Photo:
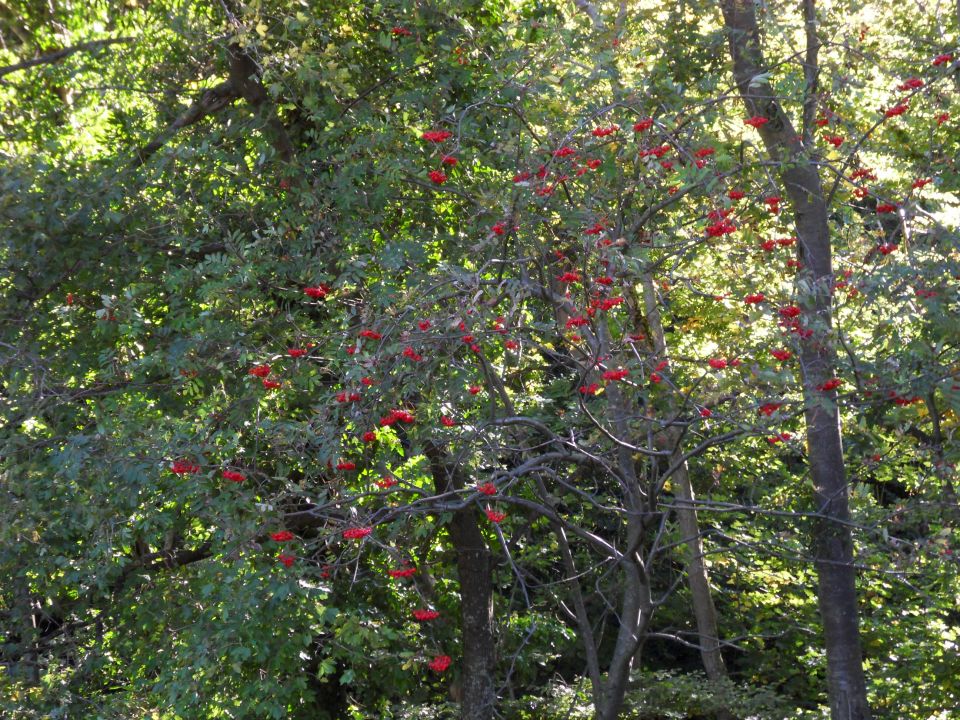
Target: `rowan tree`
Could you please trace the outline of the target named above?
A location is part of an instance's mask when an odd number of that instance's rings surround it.
[[[413,717],[454,713],[471,720],[507,717],[941,717],[957,704],[956,427],[959,408],[956,122],[958,16],[947,8],[838,4],[505,2],[162,2],[71,6],[20,2],[1,7],[4,245],[0,393],[3,410],[0,683],[10,717]]]

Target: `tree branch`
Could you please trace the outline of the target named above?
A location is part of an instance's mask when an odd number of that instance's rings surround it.
[[[120,37],[86,42],[81,44],[42,55],[35,58],[11,65],[0,67],[0,77],[33,67],[45,64],[52,64],[79,52],[92,52],[111,45],[132,42],[134,37]]]
[[[232,104],[240,95],[236,87],[228,80],[212,88],[205,90],[193,104],[171,124],[149,143],[138,151],[136,156],[130,164],[132,168],[140,167],[181,129],[192,125]]]
[[[812,134],[818,99],[819,77],[818,54],[820,43],[817,33],[817,20],[816,9],[814,0],[804,0],[803,5],[804,23],[806,38],[805,58],[803,62],[805,81],[805,86],[801,126],[805,143],[809,146],[813,144]]]
[[[294,148],[283,124],[274,111],[267,92],[261,81],[259,67],[246,51],[236,44],[231,44],[228,50],[229,76],[227,80],[210,89],[205,90],[191,106],[153,140],[139,151],[130,166],[134,168],[141,166],[180,130],[222,110],[239,98],[243,98],[267,124],[273,136],[272,143],[279,157],[285,162],[290,162],[294,156]]]

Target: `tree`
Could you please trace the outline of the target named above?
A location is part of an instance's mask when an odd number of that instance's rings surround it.
[[[154,3],[72,8],[25,2],[1,7],[4,155],[0,470],[4,495],[0,598],[3,711],[14,717],[165,714],[170,717],[408,717],[457,709],[462,717],[571,717],[583,703],[596,718],[680,713],[733,717],[815,714],[825,700],[836,719],[884,713],[925,719],[952,706],[960,693],[947,645],[956,639],[955,437],[960,390],[957,374],[956,138],[947,109],[957,91],[955,49],[942,44],[959,18],[877,5],[826,8],[702,3],[338,2]],[[910,662],[889,655],[899,642]]]
[[[767,152],[779,170],[784,189],[794,209],[800,262],[804,269],[798,279],[798,303],[809,319],[801,333],[801,366],[803,381],[808,454],[819,522],[816,549],[820,605],[827,654],[831,712],[833,718],[870,718],[860,645],[855,572],[839,414],[836,404],[835,353],[831,339],[834,280],[827,203],[818,169],[808,155],[813,145],[813,124],[816,112],[819,74],[817,60],[820,44],[814,0],[804,2],[806,41],[804,61],[803,134],[799,134],[780,105],[766,77],[767,69],[760,45],[760,31],[752,3],[732,0],[723,5],[737,85],[751,118],[755,118]]]

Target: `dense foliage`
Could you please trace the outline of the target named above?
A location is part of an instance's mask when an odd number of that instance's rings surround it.
[[[960,271],[956,104],[960,90],[956,7],[874,2],[823,4],[810,24],[791,2],[758,4],[770,84],[825,186],[833,260],[832,322],[818,316],[782,168],[758,134],[771,119],[746,113],[730,68],[731,32],[715,3],[444,0],[59,3],[1,2],[0,349],[0,715],[12,718],[400,718],[456,716],[462,697],[494,696],[501,717],[823,717],[828,704],[814,546],[823,518],[810,477],[804,411],[813,402],[839,409],[851,515],[864,667],[875,717],[945,719],[960,706],[957,432],[960,407]],[[799,358],[813,336],[837,353],[830,379],[811,390]],[[718,650],[696,619],[705,602],[715,610]],[[820,56],[808,54],[813,26]]]

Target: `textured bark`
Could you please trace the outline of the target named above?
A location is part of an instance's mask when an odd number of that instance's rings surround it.
[[[834,374],[835,356],[831,341],[833,275],[827,206],[817,168],[809,159],[810,148],[806,148],[777,100],[773,88],[761,76],[766,70],[759,37],[759,32],[753,0],[724,0],[722,5],[737,86],[749,114],[763,116],[770,121],[758,129],[768,154],[773,160],[781,162],[780,177],[793,210],[803,271],[798,284],[799,301],[811,336],[801,339],[801,359],[809,466],[818,514],[814,547],[819,589],[819,604],[827,656],[828,693],[833,720],[865,720],[872,716],[867,700],[861,652],[852,541],[849,523],[848,493],[835,391],[821,391],[822,384]],[[805,9],[808,23],[815,20],[815,9],[810,1]]]
[[[481,532],[475,508],[468,507],[454,512],[447,528],[456,554],[461,601],[461,628],[463,655],[461,670],[461,720],[492,720],[495,716],[496,697],[493,682],[495,659],[493,631],[493,600],[492,557]],[[436,492],[441,493],[465,487],[466,483],[457,471],[455,463],[437,446],[430,442],[424,450],[430,462]]]

